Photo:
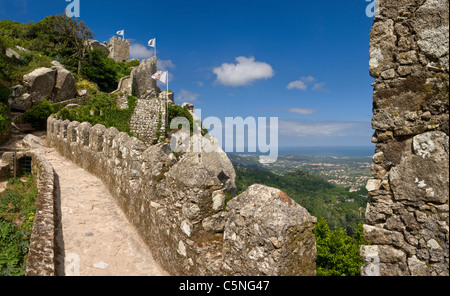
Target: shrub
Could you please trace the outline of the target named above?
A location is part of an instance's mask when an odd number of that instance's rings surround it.
[[[137,98],[132,96],[128,96],[128,109],[119,109],[116,105],[117,95],[113,95],[104,93],[98,93],[91,98],[86,105],[70,110],[64,108],[56,113],[64,120],[84,122],[88,122],[93,125],[97,124],[101,124],[108,128],[113,127],[117,128],[120,132],[125,132],[132,136],[130,125],[130,120],[136,106]]]
[[[192,115],[187,108],[184,108],[176,104],[172,105],[169,104],[168,109],[168,118],[169,126],[170,128],[170,124],[174,118],[178,117],[182,117],[186,118],[189,122],[190,127],[190,131],[193,132],[193,117]],[[201,124],[202,130],[202,135],[204,136],[208,134],[208,132]]]
[[[193,118],[191,114],[187,109],[180,106],[176,104],[172,105],[169,104],[168,109],[168,117],[169,127],[170,125],[170,124],[174,118],[181,117],[185,118],[189,121],[191,132],[193,131]]]
[[[317,276],[359,276],[361,267],[364,263],[360,256],[360,249],[361,245],[369,245],[370,243],[364,240],[362,224],[359,224],[354,236],[349,236],[345,230],[339,227],[333,230],[330,229],[325,218],[321,217],[315,227],[314,232],[316,238],[317,252],[317,257],[316,261],[317,267]]]
[[[11,119],[9,113],[9,107],[6,105],[2,103],[0,103],[0,132],[3,131],[8,128],[11,122]]]
[[[32,125],[34,129],[42,130],[46,128],[47,120],[50,115],[56,112],[58,108],[58,104],[51,104],[48,100],[44,100],[30,109],[25,112],[24,115],[25,120]]]
[[[8,100],[12,92],[10,87],[4,81],[0,79],[0,103],[8,104]]]
[[[25,272],[26,258],[29,248],[30,240],[36,208],[36,202],[38,191],[34,175],[27,175],[27,182],[23,182],[19,179],[10,179],[6,190],[0,194],[0,276],[23,276]]]
[[[139,66],[140,65],[140,61],[138,60],[132,60],[128,62],[127,61],[126,65],[128,68],[135,67]]]
[[[101,91],[107,92],[111,92],[116,90],[119,80],[123,77],[130,75],[131,71],[130,67],[134,66],[136,62],[131,62],[127,63],[121,62],[116,62],[111,58],[107,56],[104,52],[98,49],[94,49],[94,50],[90,52],[86,62],[84,63],[81,74],[86,77],[91,81],[95,82],[99,87]]]
[[[99,90],[98,86],[94,83],[87,80],[81,79],[76,84],[76,88],[78,91],[83,89],[87,90],[90,94],[97,94],[97,93]]]

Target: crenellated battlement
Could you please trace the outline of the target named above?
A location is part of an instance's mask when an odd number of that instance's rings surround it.
[[[310,276],[316,273],[315,261],[316,255],[315,237],[312,231],[316,220],[303,208],[277,189],[255,184],[245,192],[226,203],[226,197],[235,195],[236,189],[235,180],[236,176],[232,163],[219,145],[209,153],[196,153],[174,154],[168,143],[147,146],[141,141],[113,127],[109,128],[99,124],[92,126],[89,122],[64,121],[49,117],[47,123],[47,145],[55,149],[62,155],[101,179],[125,215],[152,252],[155,259],[171,275],[191,275],[208,276],[229,275],[252,276],[267,275],[272,276],[283,275]],[[212,138],[211,145],[218,145]]]
[[[108,48],[110,52],[109,57],[113,58],[116,62],[126,62],[130,60],[130,40],[115,36],[110,39],[108,44]]]

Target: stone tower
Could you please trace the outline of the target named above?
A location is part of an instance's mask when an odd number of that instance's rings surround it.
[[[130,60],[130,41],[129,39],[125,40],[119,37],[119,39],[115,36],[109,40],[108,47],[110,54],[109,52],[109,57],[113,58],[116,62],[126,62]]]
[[[134,113],[131,117],[130,124],[131,131],[147,144],[155,144],[160,138],[165,136],[166,124],[166,103],[170,104],[174,104],[173,97],[173,93],[161,92],[156,80],[151,77],[157,72],[157,61],[156,56],[146,60],[142,60],[138,67],[133,68],[130,78],[130,82],[132,89],[132,94],[138,98]]]
[[[375,17],[370,36],[370,74],[375,78],[373,98],[373,111],[372,126],[375,131],[372,141],[377,144],[371,168],[373,177],[366,185],[371,197],[365,214],[364,237],[373,244],[361,247],[361,256],[365,263],[361,270],[362,275],[385,276],[432,276],[449,275],[449,4],[448,0],[380,0],[380,15]]]
[[[157,80],[152,79],[152,75],[156,73],[157,69],[157,60],[155,56],[147,60],[142,60],[139,66],[133,69],[131,73],[131,81],[132,85],[133,93],[137,98],[139,98],[149,91],[152,92],[153,97],[157,97],[159,93],[159,89],[157,86]]]

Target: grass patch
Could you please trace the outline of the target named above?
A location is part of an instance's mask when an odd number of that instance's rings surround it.
[[[36,201],[38,194],[37,184],[35,176],[31,174],[27,174],[19,179],[9,179],[6,190],[0,194],[0,276],[22,276],[25,274],[26,260],[30,244],[30,240],[36,208]]]
[[[137,103],[137,98],[132,96],[128,96],[128,108],[124,109],[117,108],[117,94],[108,94],[100,92],[96,94],[84,105],[78,108],[69,110],[65,108],[61,109],[57,113],[62,120],[66,120],[82,122],[88,122],[93,125],[98,124],[103,124],[106,128],[113,127],[117,128],[121,132],[125,132],[131,136],[133,136],[130,126],[130,121]]]

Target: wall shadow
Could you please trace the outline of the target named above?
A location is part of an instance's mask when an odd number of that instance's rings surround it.
[[[65,276],[65,251],[64,238],[62,224],[61,196],[59,177],[55,171],[54,176],[54,221],[55,237],[54,248],[55,272],[55,276]]]

